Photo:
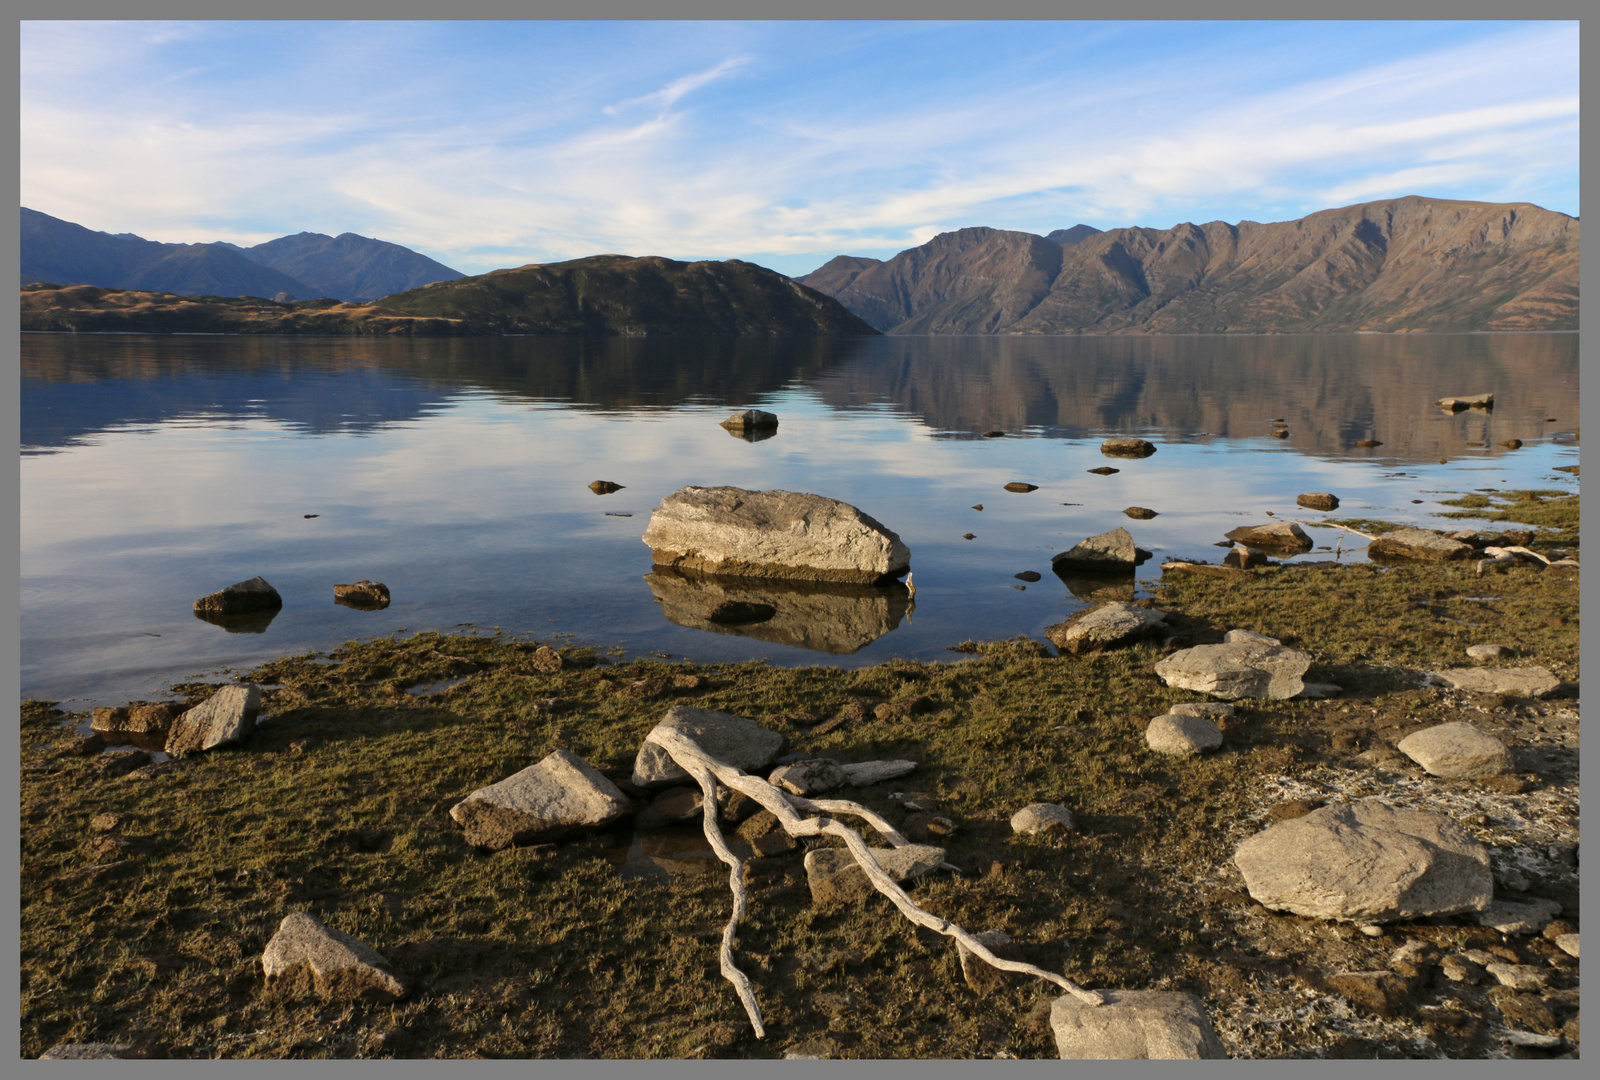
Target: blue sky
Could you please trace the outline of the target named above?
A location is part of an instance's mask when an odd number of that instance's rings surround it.
[[[1314,210],[1410,194],[1488,201],[1524,201],[1579,214],[1579,35],[1577,22],[1061,22],[554,23],[30,22],[21,23],[21,204],[86,226],[166,241],[255,243],[297,231],[362,233],[409,246],[467,273],[607,252],[687,258],[742,258],[798,275],[841,253],[886,257],[949,230],[978,224],[1041,233],[1083,222],[1099,227],[1296,218]]]

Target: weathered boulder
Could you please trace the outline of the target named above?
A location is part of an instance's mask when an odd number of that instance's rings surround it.
[[[1286,521],[1279,521],[1261,525],[1236,528],[1225,534],[1228,539],[1251,547],[1303,551],[1313,548],[1313,541],[1298,524]]]
[[[1448,561],[1468,558],[1473,553],[1472,545],[1451,538],[1443,533],[1414,527],[1403,527],[1381,535],[1368,545],[1368,556],[1376,560],[1421,561]]]
[[[164,751],[172,757],[244,742],[253,732],[260,705],[261,691],[255,684],[222,686],[205,702],[183,713],[170,726]]]
[[[1067,808],[1055,804],[1035,803],[1024,807],[1012,816],[1010,824],[1014,834],[1029,835],[1044,832],[1071,832],[1076,828],[1075,817]]]
[[[1225,1059],[1227,1055],[1196,994],[1176,991],[1101,990],[1104,1003],[1095,1007],[1067,994],[1056,999],[1051,1006],[1050,1022],[1060,1057],[1065,1060],[1170,1059]]]
[[[1444,397],[1438,400],[1437,404],[1440,408],[1453,412],[1472,408],[1493,409],[1494,393],[1481,393],[1472,395]]]
[[[268,990],[299,989],[297,977],[308,975],[316,992],[329,998],[391,1001],[406,997],[411,983],[373,948],[351,936],[332,929],[307,913],[297,912],[286,916],[264,950],[262,965]]]
[[[539,762],[503,780],[474,791],[450,810],[450,817],[465,829],[468,842],[476,846],[497,851],[515,844],[552,840],[577,832],[601,828],[620,818],[633,807],[628,798],[609,780],[569,750],[557,750]]]
[[[1086,538],[1069,550],[1052,557],[1052,569],[1059,575],[1065,572],[1076,574],[1089,573],[1132,573],[1138,562],[1138,551],[1129,532],[1121,527],[1111,531]]]
[[[1101,445],[1102,455],[1118,457],[1147,457],[1155,453],[1157,448],[1148,440],[1131,437],[1113,437],[1103,441]]]
[[[1480,643],[1467,646],[1466,653],[1469,658],[1479,662],[1509,658],[1514,655],[1513,650],[1503,644],[1487,643]]]
[[[1561,680],[1543,666],[1515,668],[1453,668],[1433,673],[1433,678],[1450,688],[1468,692],[1497,694],[1516,697],[1537,698],[1547,695],[1561,685]]]
[[[1224,643],[1195,646],[1175,653],[1157,663],[1154,670],[1169,686],[1201,692],[1226,700],[1245,698],[1291,699],[1304,689],[1303,675],[1312,662],[1309,654],[1285,647],[1272,638],[1237,630],[1228,632]]]
[[[1081,612],[1064,622],[1045,629],[1045,636],[1062,651],[1076,654],[1112,648],[1152,634],[1164,625],[1167,613],[1125,602],[1110,602]]]
[[[1450,818],[1422,811],[1393,808],[1371,799],[1355,803],[1325,806],[1303,816],[1278,822],[1240,844],[1233,859],[1242,873],[1251,896],[1266,907],[1315,918],[1370,924],[1480,910],[1492,897],[1493,881],[1488,850]]]
[[[840,582],[879,583],[898,576],[909,568],[910,551],[897,535],[852,505],[817,495],[776,490],[749,491],[733,487],[702,488],[690,486],[667,496],[653,513],[643,538],[656,565],[730,576]]]
[[[1304,493],[1297,496],[1297,504],[1302,507],[1322,511],[1330,511],[1338,509],[1340,501],[1334,494],[1322,492]]]
[[[879,760],[855,763],[847,763],[842,765],[845,786],[862,787],[907,775],[916,769],[918,763],[908,760],[898,759],[896,760]]]
[[[1428,774],[1451,779],[1468,779],[1497,775],[1511,771],[1514,767],[1513,756],[1502,741],[1464,722],[1452,722],[1427,728],[1407,736],[1397,744],[1397,749],[1418,763]]]
[[[837,761],[824,758],[812,758],[781,766],[770,774],[767,782],[792,794],[803,796],[810,796],[832,790],[844,785],[846,781],[845,773]]]
[[[196,612],[206,612],[225,615],[279,608],[283,606],[282,598],[270,584],[260,576],[231,585],[196,600],[193,607]]]
[[[721,762],[750,773],[759,773],[775,762],[783,743],[783,735],[761,727],[752,720],[727,713],[688,706],[675,706],[667,711],[656,727],[677,731],[694,741],[705,754]],[[631,783],[644,788],[659,788],[689,782],[689,774],[674,763],[669,754],[656,743],[647,740],[637,754]]]
[[[390,591],[385,584],[364,579],[355,583],[333,585],[335,603],[361,610],[380,610],[388,607],[391,601]]]
[[[853,899],[877,891],[846,848],[815,848],[807,852],[803,862],[814,903]],[[945,849],[934,846],[912,844],[898,848],[868,848],[870,852],[890,878],[899,884],[940,869],[945,860]]]
[[[1147,727],[1145,738],[1150,750],[1172,756],[1192,756],[1219,748],[1222,743],[1222,734],[1216,723],[1206,716],[1170,714],[1155,717]]]
[[[775,414],[757,409],[747,409],[733,414],[721,422],[721,426],[732,431],[759,430],[775,430],[779,425],[779,419]]]

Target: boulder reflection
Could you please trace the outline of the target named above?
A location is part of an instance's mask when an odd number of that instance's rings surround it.
[[[701,575],[659,566],[643,577],[668,620],[680,626],[743,637],[837,655],[852,654],[898,627],[910,604],[909,592],[901,582],[880,586],[835,583],[783,581]],[[737,605],[747,611],[771,607],[773,614],[758,621],[734,621],[712,617]]]
[[[240,613],[225,614],[213,611],[193,611],[196,618],[220,627],[230,633],[264,633],[282,608],[267,609]]]

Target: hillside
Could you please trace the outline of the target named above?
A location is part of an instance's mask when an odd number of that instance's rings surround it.
[[[305,232],[280,238],[241,250],[245,257],[303,281],[314,290],[306,296],[325,296],[348,300],[367,300],[416,288],[435,282],[461,279],[462,273],[402,246],[346,232],[334,238],[324,234]]]
[[[1322,211],[1292,222],[1183,224],[1169,229],[1125,228],[1089,235],[1070,229],[1081,238],[1064,246],[1033,234],[976,228],[947,233],[861,272],[836,289],[817,285],[878,329],[893,333],[1150,333],[1546,330],[1578,329],[1579,219],[1528,204],[1491,204],[1408,197]]]
[[[875,331],[832,299],[771,270],[740,260],[686,263],[653,256],[600,255],[566,262],[501,270],[384,297],[383,307],[417,316],[458,319],[484,333],[589,334],[633,336],[688,335],[870,334]]]

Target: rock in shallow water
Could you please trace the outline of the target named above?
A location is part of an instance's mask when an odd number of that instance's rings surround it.
[[[242,743],[253,733],[260,704],[260,689],[255,684],[223,686],[203,703],[185,712],[173,722],[168,732],[165,751],[171,757]]]
[[[1375,560],[1418,561],[1449,561],[1469,558],[1473,550],[1472,546],[1435,531],[1411,527],[1403,527],[1381,535],[1368,545],[1368,555]]]
[[[196,600],[193,606],[195,611],[226,615],[280,608],[284,605],[281,596],[264,578],[258,576],[232,585]]]

